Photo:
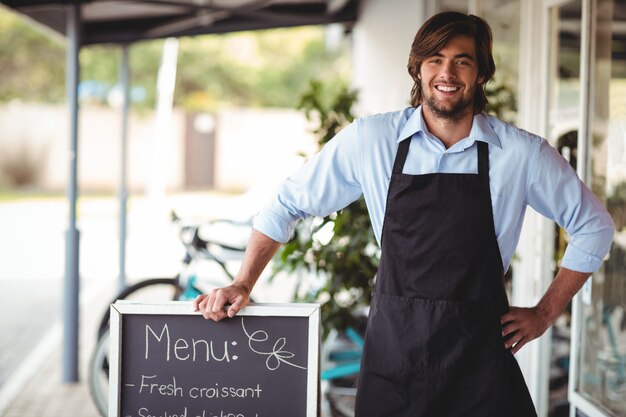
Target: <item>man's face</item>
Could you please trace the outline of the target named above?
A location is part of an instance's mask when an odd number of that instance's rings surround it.
[[[432,56],[424,60],[421,65],[420,71],[423,105],[436,117],[454,121],[459,120],[469,114],[473,114],[473,100],[477,84],[483,81],[478,79],[478,66],[476,60],[476,48],[474,39],[464,36],[458,36],[449,40],[442,49]]]

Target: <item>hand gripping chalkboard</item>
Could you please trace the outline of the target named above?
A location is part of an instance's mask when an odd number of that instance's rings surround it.
[[[109,417],[313,417],[318,415],[318,393],[320,309],[318,304],[252,304],[241,310],[236,317],[218,322],[207,321],[198,313],[194,313],[190,302],[175,302],[152,304],[117,301],[111,308],[110,384]]]

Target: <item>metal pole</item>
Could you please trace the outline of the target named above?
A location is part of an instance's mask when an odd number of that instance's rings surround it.
[[[69,224],[66,233],[66,255],[63,312],[64,327],[63,350],[63,383],[78,382],[79,332],[79,232],[76,227],[77,177],[78,131],[78,96],[80,37],[80,4],[74,4],[67,7],[67,53],[66,84],[70,123],[69,176],[67,194],[69,209]]]
[[[126,255],[127,210],[127,200],[128,196],[127,179],[128,133],[128,124],[130,81],[129,58],[129,46],[125,44],[122,50],[122,58],[120,68],[120,80],[123,93],[122,114],[122,133],[121,156],[121,167],[119,197],[120,208],[119,215],[119,228],[119,287],[120,291],[126,287],[126,275],[125,271]]]

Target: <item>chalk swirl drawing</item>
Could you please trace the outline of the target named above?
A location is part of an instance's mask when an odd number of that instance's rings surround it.
[[[258,350],[253,347],[253,343],[262,343],[268,341],[270,337],[266,331],[260,330],[255,331],[250,334],[247,330],[244,324],[244,318],[241,316],[241,323],[244,332],[248,338],[248,344],[250,349],[255,353],[267,356],[266,362],[266,366],[268,369],[273,371],[279,368],[282,363],[293,367],[306,370],[307,368],[293,363],[287,360],[293,358],[295,354],[284,349],[287,343],[286,337],[281,337],[275,341],[271,352],[263,352]]]

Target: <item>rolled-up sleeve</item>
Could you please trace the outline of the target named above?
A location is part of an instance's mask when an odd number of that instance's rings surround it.
[[[556,150],[543,140],[539,146],[531,168],[527,190],[528,204],[541,214],[553,220],[566,231],[570,238],[561,265],[566,268],[581,272],[592,273],[599,269],[610,248],[614,235],[614,227],[611,217],[601,202],[578,177],[567,161],[561,157]]]
[[[357,199],[362,193],[360,181],[360,164],[361,154],[358,137],[358,122],[356,121],[342,130],[314,156],[280,186],[277,193],[254,218],[253,227],[277,242],[285,243],[291,238],[294,228],[298,221],[313,215],[324,216],[343,208]]]

